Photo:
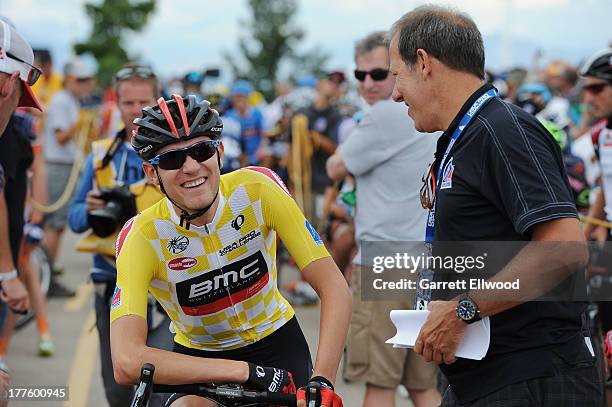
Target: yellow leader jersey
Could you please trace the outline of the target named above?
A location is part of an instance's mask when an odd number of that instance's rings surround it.
[[[278,233],[301,270],[313,261],[329,255],[320,237],[304,216],[276,173],[266,168],[258,167],[247,167],[221,176],[218,207],[211,223],[200,227],[191,225],[189,231],[179,225],[180,220],[169,200],[165,198],[127,222],[117,239],[117,283],[111,305],[111,321],[125,315],[134,314],[146,318],[148,291],[156,298],[171,318],[176,333],[175,341],[183,346],[204,350],[224,350],[242,347],[263,338],[277,330],[294,316],[294,310],[278,290],[276,260],[276,233]]]

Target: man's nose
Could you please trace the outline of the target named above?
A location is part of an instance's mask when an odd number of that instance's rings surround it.
[[[199,169],[200,163],[194,159],[189,155],[187,155],[184,164],[183,162],[182,170],[185,172],[191,172],[196,171]]]
[[[395,83],[392,94],[392,98],[395,102],[399,102],[400,103],[404,101],[403,97],[399,91],[397,85]]]

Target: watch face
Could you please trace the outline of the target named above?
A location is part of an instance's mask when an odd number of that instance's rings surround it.
[[[476,316],[476,307],[471,301],[465,300],[459,303],[457,309],[457,314],[459,318],[465,321],[469,321]]]

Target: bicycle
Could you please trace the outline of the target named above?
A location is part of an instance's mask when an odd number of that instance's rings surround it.
[[[240,384],[225,384],[221,385],[201,384],[173,385],[167,385],[153,384],[153,379],[155,368],[151,363],[145,363],[141,369],[140,380],[135,392],[131,407],[147,407],[151,393],[180,393],[204,397],[217,403],[219,407],[260,407],[274,405],[296,407],[296,396],[288,394],[246,390]]]
[[[34,245],[27,255],[32,271],[32,275],[38,275],[40,280],[40,286],[43,296],[46,297],[49,290],[52,273],[52,265],[49,256],[44,248],[39,245]],[[34,314],[32,310],[28,310],[24,313],[19,313],[15,326],[15,330],[19,330],[23,328],[34,319]]]

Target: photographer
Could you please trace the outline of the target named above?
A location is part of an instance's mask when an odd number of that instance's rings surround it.
[[[129,64],[118,71],[115,76],[114,88],[118,106],[125,128],[119,131],[114,139],[99,140],[92,143],[92,152],[88,157],[81,174],[78,190],[69,210],[69,225],[74,232],[81,233],[91,229],[88,235],[77,244],[77,250],[93,252],[92,279],[96,287],[95,304],[100,345],[102,373],[107,400],[110,406],[124,406],[130,402],[133,391],[132,386],[120,386],[114,381],[109,342],[109,324],[110,304],[116,280],[116,272],[114,244],[117,233],[128,219],[159,200],[162,196],[157,187],[147,183],[142,168],[142,161],[130,145],[130,137],[135,127],[132,120],[139,117],[144,107],[155,105],[160,92],[157,78],[149,67]]]

